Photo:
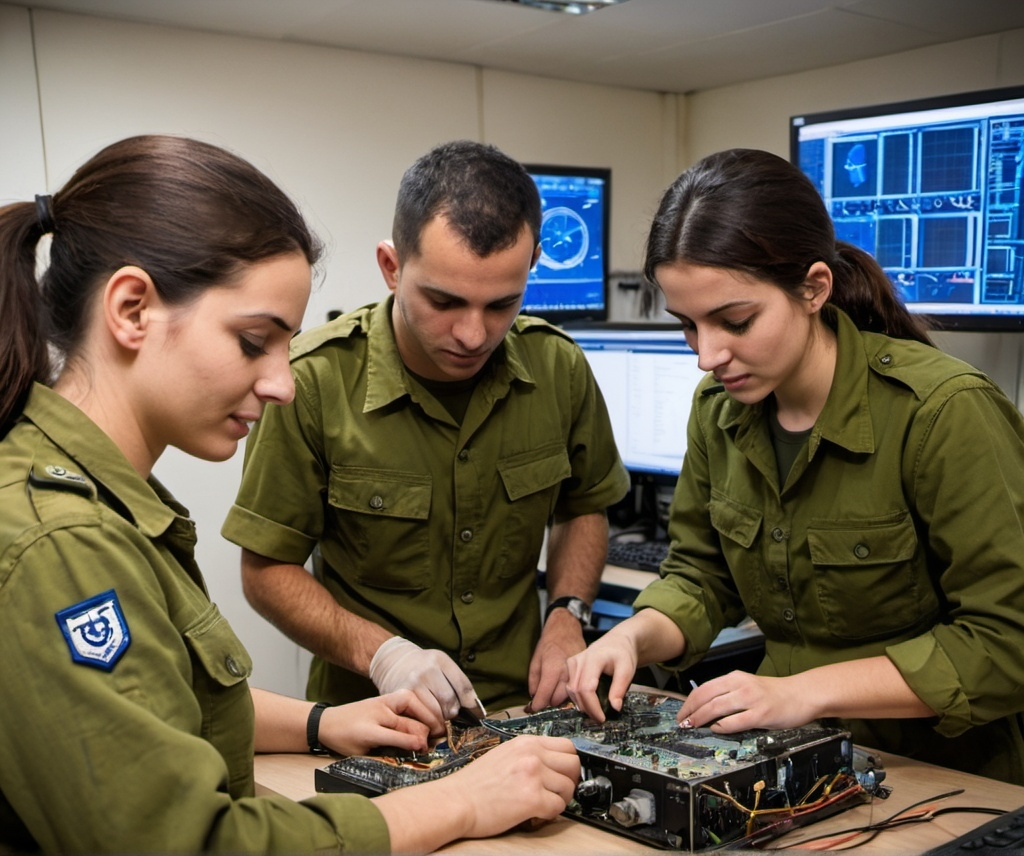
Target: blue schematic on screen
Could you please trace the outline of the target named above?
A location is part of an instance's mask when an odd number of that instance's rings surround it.
[[[604,319],[607,313],[607,239],[610,171],[605,169],[546,167],[527,167],[538,188],[542,211],[539,258],[528,279],[523,305],[524,312],[555,320],[570,318]]]
[[[1020,213],[1024,156],[1024,95],[998,101],[962,96],[951,103],[926,102],[858,109],[845,117],[839,112],[794,118],[794,160],[818,188],[834,221],[837,238],[859,246],[877,258],[910,310],[938,316],[970,318],[997,317],[1024,319],[1024,234]]]

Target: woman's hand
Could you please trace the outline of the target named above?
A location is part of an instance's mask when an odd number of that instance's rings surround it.
[[[707,726],[720,733],[731,733],[752,728],[780,729],[798,727],[824,717],[882,719],[931,717],[936,713],[912,691],[893,663],[884,655],[829,664],[785,677],[762,676],[736,671],[709,681],[693,690],[680,710],[678,718],[681,725],[694,727]]]
[[[456,772],[437,780],[394,791],[373,799],[388,823],[392,851],[397,853],[428,852],[458,838],[479,838],[493,836],[531,819],[552,819],[559,815],[573,798],[580,774],[580,763],[574,746],[569,739],[523,735],[497,746]]]
[[[603,673],[612,676],[606,702],[615,710],[621,710],[624,698],[638,666],[670,659],[682,655],[686,644],[682,632],[674,622],[664,614],[653,609],[643,609],[631,617],[617,624],[594,642],[584,651],[568,660],[569,677],[567,686],[568,694],[579,709],[599,723],[606,719],[598,693],[598,685]]]
[[[606,716],[602,701],[616,710],[621,710],[625,694],[629,687],[638,665],[636,650],[628,636],[610,631],[590,645],[586,650],[570,658],[567,662],[569,676],[567,686],[568,695],[579,710],[598,723],[604,722]],[[606,699],[600,699],[598,691],[599,683],[604,675],[611,675],[611,680]]]
[[[709,727],[717,733],[732,733],[753,728],[785,729],[805,725],[816,717],[815,710],[806,697],[796,692],[791,678],[765,677],[739,671],[735,671],[708,681],[692,690],[676,717],[682,727]]]
[[[326,747],[342,755],[365,754],[373,748],[387,746],[413,751],[426,751],[428,747],[430,712],[420,698],[410,690],[400,690],[396,692],[324,709],[320,722],[319,740]]]

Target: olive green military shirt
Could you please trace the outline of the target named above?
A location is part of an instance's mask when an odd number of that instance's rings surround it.
[[[658,580],[642,592],[634,606],[656,608],[675,620],[688,641],[681,668],[703,656],[717,632],[749,612],[765,634],[766,654],[759,673],[784,676],[836,661],[887,655],[916,694],[938,714],[934,719],[847,722],[857,742],[947,766],[1024,784],[1024,753],[1020,714],[1024,705],[1024,418],[991,380],[969,366],[923,344],[858,331],[846,315],[837,312],[838,360],[831,391],[806,445],[781,486],[762,404],[746,406],[730,398],[709,375],[697,388],[688,429],[688,449],[670,514],[672,547]]]
[[[481,375],[461,424],[405,370],[391,330],[391,299],[342,316],[297,338],[291,355],[297,393],[292,404],[267,410],[248,440],[242,485],[222,530],[226,538],[254,552],[283,562],[303,564],[318,544],[323,561],[316,564],[317,577],[344,608],[418,644],[446,651],[468,675],[485,706],[506,706],[527,701],[527,670],[541,628],[535,577],[547,522],[605,510],[628,490],[628,476],[619,459],[605,405],[581,350],[565,333],[538,319],[520,316]],[[370,680],[315,658],[308,687],[309,698],[340,702],[377,694]]]
[[[195,529],[187,514],[154,479],[142,480],[110,439],[78,409],[51,390],[38,384],[32,391],[22,419],[0,443],[0,687],[0,851],[65,853],[136,852],[310,852],[323,850],[388,851],[389,837],[382,816],[369,799],[352,795],[319,796],[304,803],[253,795],[253,707],[246,679],[252,668],[248,654],[208,596],[194,559]]]

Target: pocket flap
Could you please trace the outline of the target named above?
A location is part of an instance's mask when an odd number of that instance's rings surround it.
[[[509,499],[514,501],[557,484],[569,477],[572,472],[567,453],[564,448],[559,448],[557,452],[548,454],[543,457],[524,460],[519,456],[499,461],[497,467]]]
[[[918,546],[917,533],[909,516],[905,515],[895,521],[891,517],[883,520],[845,521],[824,526],[820,525],[808,528],[807,536],[812,562],[816,565],[841,566],[864,566],[904,562],[913,558]]]
[[[252,659],[242,643],[235,634],[227,620],[221,615],[216,605],[212,604],[199,619],[183,632],[183,637],[208,674],[221,685],[227,687],[232,686],[249,677],[252,672]]]
[[[712,524],[719,533],[745,548],[749,548],[753,543],[761,526],[763,515],[756,509],[722,498],[712,498],[709,503],[709,513]]]
[[[332,469],[328,487],[328,500],[331,505],[343,510],[384,516],[426,520],[430,513],[432,485],[431,477],[427,474],[356,467],[340,467]]]

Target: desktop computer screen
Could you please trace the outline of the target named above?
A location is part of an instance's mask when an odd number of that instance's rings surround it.
[[[884,268],[909,311],[927,315],[943,328],[970,330],[1024,330],[1024,219],[1020,216],[1024,183],[1024,86],[799,116],[791,118],[791,162],[799,166],[818,188],[835,223],[836,237],[869,251]]]
[[[635,478],[672,486],[678,478],[686,447],[686,429],[694,389],[704,374],[697,365],[697,354],[687,345],[682,329],[667,325],[605,325],[567,330],[584,351],[607,404],[619,453],[626,467]]]
[[[541,254],[527,281],[522,311],[555,322],[579,319],[602,321],[607,317],[607,286],[609,245],[610,169],[598,168],[527,165],[527,170],[536,183],[541,200],[542,218],[540,241]]]

